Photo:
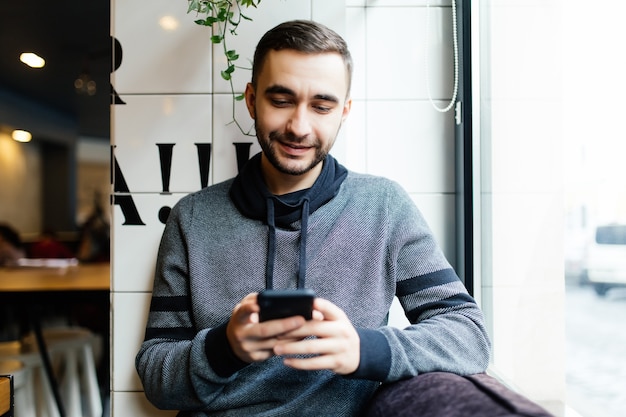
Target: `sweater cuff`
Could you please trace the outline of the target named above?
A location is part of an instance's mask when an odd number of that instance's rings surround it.
[[[229,343],[226,334],[227,322],[212,329],[207,332],[205,340],[205,353],[211,367],[219,377],[227,378],[249,365],[247,362],[243,361],[236,356]]]
[[[384,381],[388,375],[391,365],[391,349],[387,340],[382,332],[372,329],[360,328],[356,329],[360,339],[360,362],[356,371],[348,376],[351,378],[356,378],[373,380],[378,381]]]

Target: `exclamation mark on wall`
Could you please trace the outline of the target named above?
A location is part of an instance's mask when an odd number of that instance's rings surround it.
[[[160,165],[161,169],[162,189],[162,194],[170,194],[169,185],[170,187],[171,169],[172,157],[174,144],[157,144],[159,151]]]
[[[236,149],[236,156],[238,172],[240,172],[245,164],[249,159],[250,155],[250,150],[252,143],[250,142],[232,142]]]
[[[200,174],[201,188],[206,188],[208,185],[210,163],[211,147],[211,143],[195,143],[197,149],[199,168]]]

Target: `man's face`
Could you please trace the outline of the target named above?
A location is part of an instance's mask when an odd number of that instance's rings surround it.
[[[256,90],[249,84],[246,89],[246,101],[251,117],[255,119],[256,134],[264,155],[277,172],[294,176],[307,176],[326,157],[332,147],[342,123],[350,111],[351,100],[347,99],[348,84],[346,67],[340,55],[336,53],[306,54],[291,50],[270,51],[258,76]]]

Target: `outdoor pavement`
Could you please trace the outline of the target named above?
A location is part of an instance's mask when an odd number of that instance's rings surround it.
[[[626,289],[613,289],[604,297],[597,296],[591,287],[571,283],[566,286],[566,351],[567,369],[566,376],[568,405],[584,417],[626,417]]]

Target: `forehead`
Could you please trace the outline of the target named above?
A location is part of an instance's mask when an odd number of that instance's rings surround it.
[[[269,86],[280,85],[296,90],[303,89],[328,90],[343,98],[347,93],[348,87],[348,71],[340,54],[335,52],[313,53],[305,53],[286,49],[277,51],[272,49],[266,57],[258,77],[258,86],[263,90]]]

